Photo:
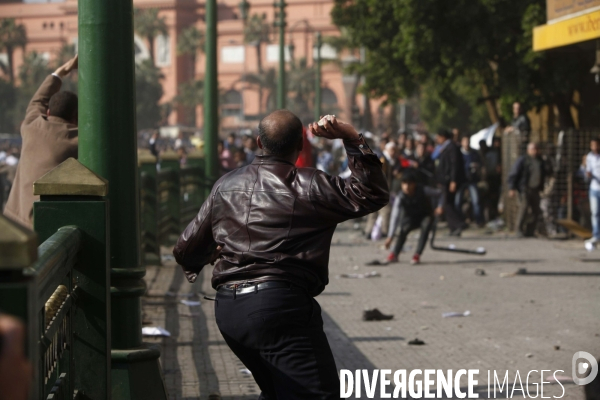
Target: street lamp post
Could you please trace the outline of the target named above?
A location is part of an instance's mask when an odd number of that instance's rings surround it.
[[[218,176],[218,156],[217,152],[218,130],[218,87],[216,43],[217,37],[217,7],[216,0],[206,0],[206,34],[205,49],[206,63],[204,85],[204,140],[205,166],[206,176],[208,183],[206,190],[208,195],[212,187]]]
[[[321,32],[316,32],[316,66],[315,93],[314,116],[314,120],[317,121],[321,118],[321,105],[322,101],[321,94],[321,66],[322,62],[321,57],[322,37]]]
[[[279,28],[279,65],[278,80],[277,103],[277,109],[284,109],[286,106],[286,90],[285,67],[285,35],[286,19],[285,8],[287,5],[284,0],[279,0],[279,3],[275,2],[274,5],[276,12],[274,26]],[[276,11],[278,7],[279,11]]]

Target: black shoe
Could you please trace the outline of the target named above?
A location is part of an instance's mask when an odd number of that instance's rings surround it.
[[[381,313],[377,308],[370,310],[365,310],[363,313],[363,320],[366,321],[378,321],[389,320],[393,319],[393,315],[388,315]]]

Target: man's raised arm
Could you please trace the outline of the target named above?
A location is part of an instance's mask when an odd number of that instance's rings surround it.
[[[324,122],[323,127],[316,123],[310,125],[309,128],[314,135],[330,139],[343,139],[348,159],[348,163],[351,173],[350,178],[344,179],[337,176],[331,176],[321,171],[316,171],[311,184],[311,199],[315,208],[322,217],[337,223],[349,219],[360,217],[379,210],[389,203],[389,188],[378,157],[373,153],[362,136],[358,134],[351,125],[337,121],[335,117],[331,117],[331,119]]]
[[[78,56],[76,56],[60,67],[53,73],[46,78],[34,95],[27,108],[24,123],[26,125],[30,123],[41,115],[46,115],[48,108],[50,98],[59,91],[62,85],[62,78],[74,69],[77,69],[78,65]]]

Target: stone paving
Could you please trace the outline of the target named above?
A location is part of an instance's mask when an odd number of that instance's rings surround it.
[[[330,267],[330,282],[324,293],[317,298],[322,307],[325,326],[339,369],[405,369],[409,371],[415,369],[479,369],[478,390],[481,398],[487,398],[488,371],[496,371],[501,381],[508,370],[511,388],[518,370],[525,385],[526,374],[531,370],[564,370],[556,374],[571,377],[571,358],[576,351],[586,351],[600,357],[600,251],[589,253],[584,250],[581,241],[552,241],[537,239],[518,239],[502,234],[486,234],[482,231],[469,231],[460,239],[451,239],[440,232],[439,244],[473,248],[485,246],[488,254],[482,257],[426,249],[420,266],[409,266],[410,250],[417,243],[414,236],[409,239],[400,264],[381,267],[367,267],[364,263],[387,255],[378,243],[367,241],[348,223],[339,226],[332,243]],[[228,348],[216,327],[212,302],[201,298],[205,294],[213,297],[214,291],[210,286],[211,267],[206,268],[201,278],[193,285],[189,284],[173,261],[165,259],[162,267],[149,267],[146,277],[148,292],[143,301],[144,318],[172,333],[168,338],[145,337],[146,342],[160,345],[162,352],[161,362],[171,400],[212,399],[242,400],[257,399],[259,391],[251,376],[243,373],[244,367]],[[394,316],[392,321],[365,322],[361,319],[363,309],[375,307]],[[584,399],[583,390],[569,380],[564,383],[564,399]],[[338,276],[345,273],[362,273],[376,271],[382,276],[365,279],[351,279]],[[562,395],[562,387],[554,383],[544,385],[544,397]],[[472,314],[466,317],[442,318],[442,313],[468,311]],[[533,373],[529,385],[531,396],[535,395],[534,379],[539,385],[540,373]],[[409,346],[406,342],[417,337],[426,343],[422,346]],[[201,301],[201,306],[183,305],[180,300]],[[501,276],[525,268],[526,275]],[[523,397],[518,385],[513,397]],[[476,275],[475,269],[484,269],[485,275]],[[168,258],[169,248],[162,251]],[[506,398],[506,393],[496,396]]]

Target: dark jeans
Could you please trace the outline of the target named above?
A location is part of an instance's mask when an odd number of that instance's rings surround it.
[[[427,216],[421,219],[408,219],[401,221],[400,230],[396,243],[393,249],[393,253],[397,256],[400,254],[407,238],[408,234],[412,231],[419,228],[421,229],[417,248],[415,252],[416,254],[421,255],[427,242],[430,232],[432,228],[433,220],[432,216]]]
[[[456,209],[456,203],[455,199],[456,195],[456,192],[452,193],[448,190],[450,186],[446,185],[442,188],[444,197],[443,210],[444,214],[449,228],[451,232],[465,227],[465,223],[461,212]]]
[[[215,306],[216,322],[225,340],[231,349],[251,372],[262,392],[259,399],[269,400],[278,399],[320,399],[327,400],[340,398],[339,393],[340,384],[334,359],[323,329],[320,304],[301,289],[293,286],[289,288],[273,288],[234,296],[227,291],[220,290],[217,294]]]
[[[534,222],[532,226],[537,226],[538,217],[541,213],[540,204],[540,195],[538,189],[532,189],[526,188],[519,194],[520,200],[519,211],[518,211],[516,228],[517,227],[518,231],[525,235],[529,233],[526,228],[526,217],[529,209],[531,211],[532,217]]]

